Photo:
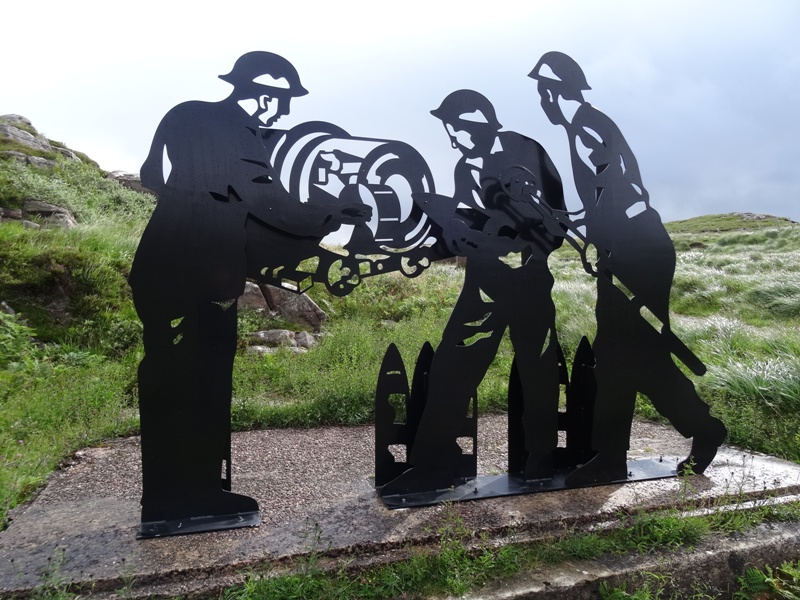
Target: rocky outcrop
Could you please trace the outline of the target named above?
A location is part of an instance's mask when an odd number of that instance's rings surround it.
[[[0,116],[0,138],[5,138],[17,146],[27,147],[33,151],[33,156],[38,155],[50,161],[57,153],[75,160],[82,160],[77,153],[56,142],[50,140],[38,132],[29,119],[20,115],[9,114]],[[29,156],[26,152],[6,151],[6,153],[19,154]],[[47,166],[51,163],[42,163]]]
[[[267,285],[260,286],[252,282],[247,282],[244,293],[237,301],[238,308],[262,311],[269,311],[272,315],[279,316],[285,321],[309,328],[318,333],[327,317],[314,301],[305,295]],[[275,353],[280,348],[287,348],[292,352],[305,353],[317,343],[317,337],[308,331],[295,332],[284,329],[275,329],[250,333],[247,338],[247,353],[261,356]]]
[[[13,160],[26,165],[32,165],[45,170],[52,171],[56,165],[56,161],[54,160],[38,156],[29,155],[22,152],[9,150],[5,151],[0,151],[0,159]]]
[[[55,149],[47,138],[39,134],[28,119],[19,115],[12,114],[0,116],[0,137],[5,137],[12,141],[40,152],[49,153],[54,153]]]
[[[245,283],[245,292],[238,298],[237,303],[238,309],[270,310],[269,306],[260,287],[256,284],[249,281]]]
[[[77,222],[71,212],[65,208],[37,200],[29,199],[24,201],[22,210],[16,209],[0,208],[0,221],[7,220],[20,221],[25,227],[36,228],[43,226],[70,228],[77,226]]]
[[[68,228],[76,227],[77,223],[73,215],[65,208],[37,200],[30,199],[23,202],[22,215],[30,219],[41,220],[42,224],[47,225]]]
[[[306,327],[315,332],[319,332],[323,324],[328,318],[326,313],[310,298],[306,295],[269,285],[263,285],[261,288],[269,308],[285,320]]]
[[[290,290],[268,285],[259,285],[247,281],[244,294],[238,298],[238,309],[268,310],[288,322],[296,324],[315,332],[319,332],[322,326],[327,319],[327,314],[309,297],[305,294],[299,294]]]
[[[291,352],[296,353],[305,353],[316,345],[316,337],[306,331],[294,332],[282,329],[255,332],[249,336],[249,340],[250,344],[245,352],[261,356],[275,353],[282,348],[287,349]]]
[[[136,174],[122,171],[113,171],[108,173],[108,177],[123,186],[131,190],[141,193],[145,193],[153,195],[152,191],[142,185],[140,176]]]

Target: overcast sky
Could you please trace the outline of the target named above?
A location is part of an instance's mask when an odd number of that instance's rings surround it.
[[[402,140],[416,147],[431,165],[439,192],[452,188],[452,166],[457,158],[439,122],[429,114],[451,90],[474,88],[490,98],[504,127],[537,139],[553,157],[565,182],[568,205],[577,209],[564,131],[550,124],[541,112],[535,82],[526,76],[544,51],[563,50],[580,63],[592,88],[585,98],[616,121],[638,159],[645,187],[665,221],[740,210],[800,218],[800,3],[796,0],[648,0],[557,0],[363,1],[224,2],[103,2],[39,0],[4,4],[4,57],[0,66],[0,112],[26,115],[43,134],[91,155],[106,170],[139,171],[160,118],[173,106],[185,100],[220,100],[231,88],[219,79],[245,51],[266,50],[283,55],[296,66],[309,95],[292,102],[292,114],[277,124],[284,128],[307,120],[326,120],[354,135]]]

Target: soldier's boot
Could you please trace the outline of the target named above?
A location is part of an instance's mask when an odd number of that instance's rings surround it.
[[[381,496],[397,495],[448,489],[461,482],[456,480],[453,468],[430,466],[421,466],[411,468],[383,486],[380,492]]]
[[[537,455],[531,454],[526,461],[522,477],[526,480],[551,479],[554,471],[554,465],[552,451],[542,455]]]
[[[607,450],[600,452],[590,461],[570,474],[565,481],[566,487],[575,488],[626,480],[628,471],[627,466],[627,450]]]
[[[719,447],[727,436],[727,430],[723,423],[717,419],[709,416],[710,420],[703,431],[693,436],[692,445],[689,456],[678,464],[677,471],[678,475],[700,474],[704,472],[715,456]]]

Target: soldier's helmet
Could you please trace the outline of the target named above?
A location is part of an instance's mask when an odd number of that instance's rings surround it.
[[[445,98],[437,109],[431,111],[431,114],[446,123],[457,124],[468,127],[477,124],[490,126],[495,132],[502,127],[497,119],[494,107],[486,97],[473,90],[463,89],[452,92]]]
[[[544,54],[530,73],[529,77],[548,84],[552,88],[557,90],[566,100],[582,100],[582,91],[591,89],[581,68],[572,58],[562,52],[552,51]]]
[[[230,73],[223,75],[219,75],[219,78],[237,87],[246,87],[254,84],[264,86],[283,91],[294,97],[306,95],[308,91],[301,85],[299,75],[293,65],[286,59],[276,54],[263,51],[253,51],[239,57]]]

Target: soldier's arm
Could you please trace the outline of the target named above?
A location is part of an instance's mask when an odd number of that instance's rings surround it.
[[[154,136],[149,153],[140,170],[140,178],[143,186],[159,195],[165,186],[165,180],[163,170],[163,159],[166,149],[167,137],[165,133],[166,126],[162,120]]]

